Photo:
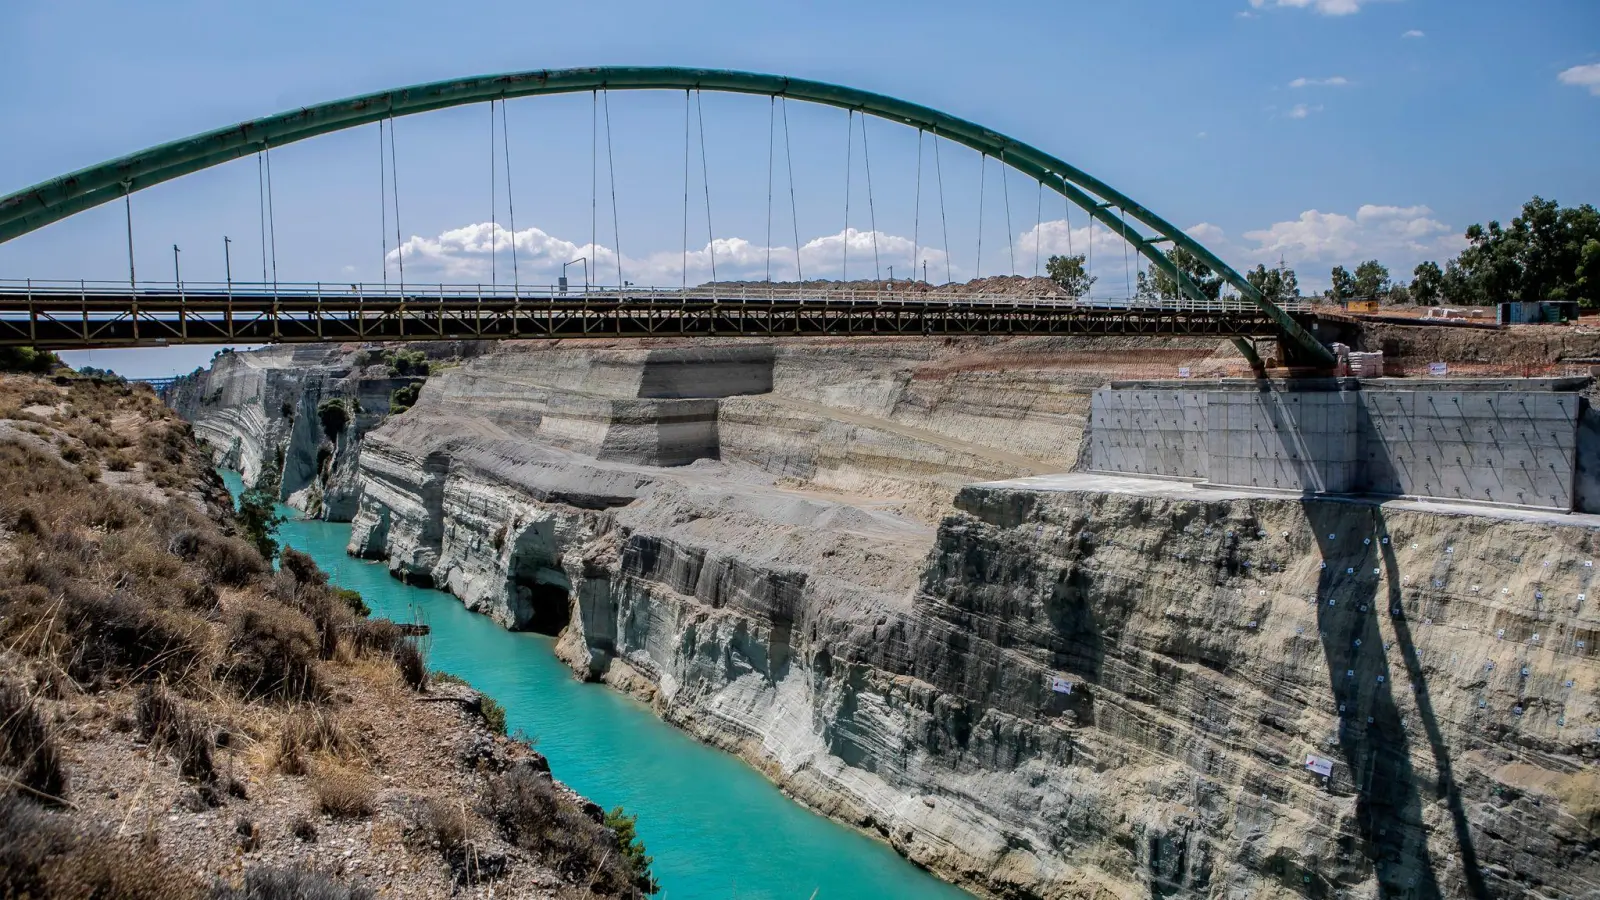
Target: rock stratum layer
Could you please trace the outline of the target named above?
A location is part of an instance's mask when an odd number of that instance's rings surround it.
[[[881,836],[910,859],[978,892],[1003,897],[1594,896],[1600,871],[1595,643],[1600,622],[1585,597],[1599,538],[1588,519],[1565,524],[1499,513],[1159,490],[1103,479],[975,484],[1072,468],[1094,389],[1110,378],[1225,365],[1212,342],[1033,339],[700,345],[506,345],[428,379],[416,407],[361,432],[342,509],[354,509],[351,552],[385,560],[398,577],[439,586],[506,626],[559,634],[558,651],[577,673],[635,694],[696,737],[739,754],[805,804]],[[223,404],[195,421],[222,448],[251,446],[252,413]],[[226,391],[239,373],[219,368],[189,389]]]

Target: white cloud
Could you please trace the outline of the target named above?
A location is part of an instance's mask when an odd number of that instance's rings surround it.
[[[1402,34],[1402,39],[1420,39],[1426,36],[1424,31],[1416,29],[1411,29]]]
[[[1289,87],[1295,89],[1310,87],[1337,86],[1345,86],[1349,84],[1349,80],[1342,76],[1333,76],[1325,78],[1311,78],[1303,77],[1297,78],[1289,83]]]
[[[476,223],[446,231],[435,237],[414,236],[388,254],[394,273],[403,254],[408,278],[459,283],[488,283],[493,276],[503,285],[513,282],[512,232],[488,223]],[[639,285],[676,286],[686,278],[690,285],[711,281],[713,262],[718,280],[762,279],[767,274],[768,248],[739,237],[726,237],[690,250],[655,252],[639,257],[622,254],[622,278]],[[516,275],[523,284],[554,284],[566,262],[587,256],[594,282],[609,285],[617,280],[617,253],[613,248],[563,240],[533,226],[516,232]],[[847,232],[817,237],[800,246],[799,263],[806,278],[839,278],[845,270],[848,243],[848,276],[859,279],[874,277],[874,232],[851,229]],[[912,268],[912,241],[907,237],[876,232],[876,257],[884,278],[892,264],[901,278]],[[793,280],[796,272],[794,247],[776,246],[770,252],[771,274],[775,280]],[[930,276],[942,281],[945,269],[944,251],[923,245],[916,248],[916,263],[927,262]],[[567,266],[566,274],[576,283],[583,278],[582,267]],[[951,267],[955,277],[968,277],[959,268]],[[491,245],[497,257],[491,269]]]
[[[1375,2],[1375,0],[1250,0],[1251,6],[1257,9],[1266,7],[1311,8],[1321,15],[1340,16],[1357,13],[1364,4]]]
[[[1600,96],[1600,63],[1575,66],[1561,72],[1558,76],[1560,82],[1567,85],[1582,87],[1588,89],[1592,95]]]
[[[1305,119],[1313,113],[1319,112],[1324,108],[1320,105],[1310,106],[1306,104],[1302,103],[1292,107],[1286,114],[1290,119]]]
[[[1314,290],[1326,282],[1326,271],[1334,265],[1350,266],[1367,259],[1379,259],[1397,275],[1409,273],[1415,264],[1425,259],[1442,260],[1458,253],[1465,243],[1456,229],[1438,220],[1427,206],[1402,207],[1370,204],[1359,207],[1353,215],[1307,210],[1294,219],[1243,233],[1246,243],[1235,243],[1214,226],[1198,226],[1189,232],[1226,258],[1250,267],[1257,263],[1274,264],[1281,259],[1300,270],[1302,284]],[[1207,229],[1204,239],[1196,231],[1203,227]]]

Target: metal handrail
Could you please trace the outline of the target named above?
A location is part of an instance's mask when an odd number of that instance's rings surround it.
[[[1148,310],[1182,312],[1219,312],[1258,313],[1260,307],[1242,297],[1228,296],[1202,303],[1186,298],[1073,297],[1057,293],[1025,294],[962,293],[934,288],[914,290],[782,285],[709,285],[693,288],[591,285],[574,289],[553,285],[497,285],[436,283],[408,285],[403,292],[391,285],[371,283],[262,282],[141,281],[130,287],[127,281],[0,279],[0,295],[24,295],[39,303],[66,296],[81,302],[86,294],[157,298],[176,295],[189,300],[224,298],[237,300],[357,298],[366,301],[422,297],[434,302],[504,300],[665,302],[709,299],[717,303],[795,301],[884,305],[984,304]],[[1282,309],[1307,312],[1312,305],[1306,300],[1280,301]]]

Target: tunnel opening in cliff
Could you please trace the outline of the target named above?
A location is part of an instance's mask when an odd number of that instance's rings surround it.
[[[559,635],[571,620],[571,583],[560,568],[554,535],[549,523],[535,523],[519,534],[513,545],[507,571],[506,594],[516,629],[554,636]]]
[[[514,579],[512,597],[517,629],[553,636],[558,636],[570,621],[571,595],[563,577],[560,584],[552,583],[560,575],[544,569],[540,580]]]

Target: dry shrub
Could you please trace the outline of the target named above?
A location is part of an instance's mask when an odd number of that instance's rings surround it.
[[[231,665],[224,673],[226,680],[238,686],[248,698],[267,698],[291,701],[318,699],[324,692],[317,663],[319,645],[317,634],[303,615],[293,610],[265,602],[243,602],[231,617],[229,646]]]
[[[371,778],[359,772],[335,766],[329,765],[318,769],[312,780],[312,788],[317,800],[319,810],[336,818],[363,818],[371,815],[375,806],[375,791]]]
[[[270,572],[270,567],[255,548],[241,539],[224,536],[212,529],[200,527],[184,529],[175,533],[170,543],[170,550],[183,559],[196,562],[218,582],[231,586],[245,586]]]
[[[303,870],[255,868],[246,873],[242,886],[220,888],[212,893],[212,900],[371,900],[376,896],[371,889],[346,885],[321,874]]]
[[[36,798],[53,801],[64,797],[68,785],[60,748],[52,728],[33,698],[21,685],[5,682],[0,684],[0,763],[11,770],[9,777]]]
[[[159,684],[146,684],[139,693],[136,704],[136,717],[141,738],[170,753],[179,763],[182,774],[190,778],[207,783],[216,782],[217,775],[212,752],[215,742],[213,728],[201,719],[180,700]]]
[[[60,620],[63,630],[72,638],[70,648],[62,651],[67,657],[67,671],[78,681],[97,687],[128,679],[163,677],[173,681],[182,681],[200,668],[206,659],[207,624],[191,615],[159,607],[129,593],[102,594],[95,585],[75,584],[64,592]]]
[[[291,548],[284,548],[279,557],[281,570],[287,573],[299,584],[310,586],[322,586],[328,584],[328,577],[308,554]]]
[[[0,898],[116,898],[120,900],[185,900],[202,896],[198,885],[188,875],[168,863],[150,841],[119,839],[106,830],[85,825],[68,813],[51,813],[31,803],[15,798],[0,798]]]
[[[428,671],[421,651],[415,640],[402,640],[396,646],[393,652],[393,658],[406,684],[415,691],[425,691],[428,685]]]
[[[303,775],[309,773],[311,757],[320,755],[346,759],[358,751],[358,746],[331,713],[315,708],[305,708],[296,711],[286,719],[280,733],[273,767],[284,774]]]
[[[309,619],[317,633],[319,655],[323,659],[333,659],[337,654],[341,636],[353,628],[355,621],[347,606],[324,584],[313,581],[301,581],[287,568],[276,573],[271,582],[271,595],[285,605],[300,611]]]
[[[454,855],[464,848],[470,836],[470,825],[461,805],[438,798],[430,797],[423,802],[418,814],[418,824],[425,837],[445,855]]]
[[[644,887],[619,848],[616,834],[585,814],[577,804],[559,793],[550,778],[520,765],[490,781],[486,811],[508,841],[539,856],[541,861],[573,882],[590,886],[594,894],[641,897]]]
[[[405,638],[399,626],[390,620],[382,618],[362,620],[354,625],[353,634],[354,642],[358,650],[388,656],[393,655]]]

